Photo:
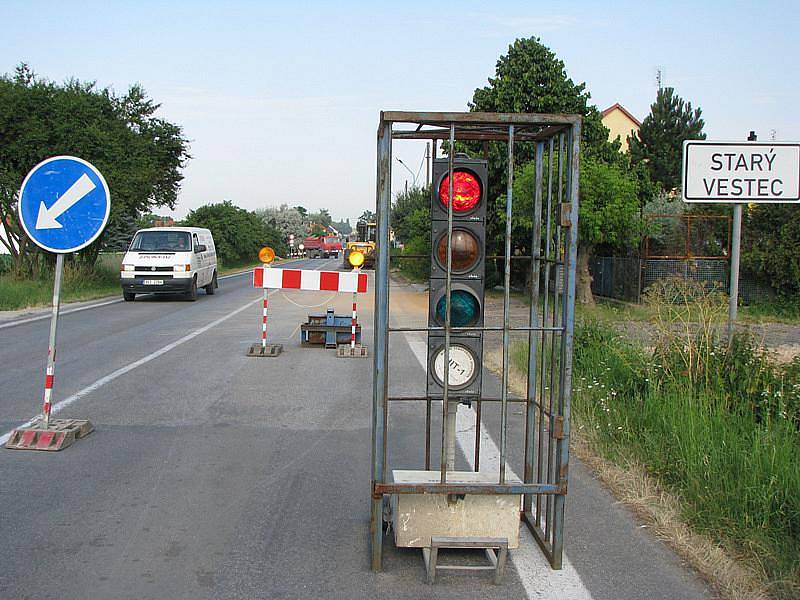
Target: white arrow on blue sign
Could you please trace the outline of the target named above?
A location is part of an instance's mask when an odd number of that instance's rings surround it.
[[[76,251],[89,245],[101,234],[107,223],[110,211],[110,193],[104,177],[93,165],[82,159],[70,156],[57,156],[42,161],[30,171],[23,182],[20,192],[18,212],[22,226],[32,241],[45,250],[56,253],[68,253]]]

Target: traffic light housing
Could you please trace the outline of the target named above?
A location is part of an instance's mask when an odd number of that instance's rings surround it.
[[[455,157],[453,163],[453,208],[450,281],[451,328],[468,327],[482,327],[484,322],[485,254],[488,164],[485,160]],[[431,273],[429,285],[429,327],[445,327],[446,309],[449,187],[449,159],[434,160],[431,193]],[[481,331],[460,331],[451,329],[450,342],[449,397],[454,399],[480,396],[481,391],[482,347],[483,335]],[[443,394],[444,373],[443,364],[445,334],[442,330],[428,333],[428,367],[427,390],[428,396],[440,398]]]

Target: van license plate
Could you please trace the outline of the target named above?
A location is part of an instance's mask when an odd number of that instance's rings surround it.
[[[163,285],[163,280],[143,280],[143,285]]]

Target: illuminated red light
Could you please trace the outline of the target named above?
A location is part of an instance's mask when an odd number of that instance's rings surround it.
[[[477,178],[472,172],[464,170],[455,170],[453,174],[453,213],[463,213],[472,211],[477,206],[481,199],[481,186]],[[443,207],[447,210],[449,195],[449,175],[446,175],[442,180],[439,187],[439,198]]]

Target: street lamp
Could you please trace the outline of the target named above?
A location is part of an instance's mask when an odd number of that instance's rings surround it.
[[[417,187],[416,176],[416,174],[398,157],[395,159],[408,170],[411,175],[413,179],[413,183],[414,187]]]

